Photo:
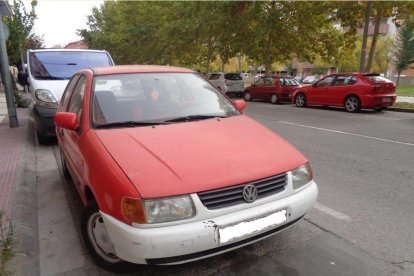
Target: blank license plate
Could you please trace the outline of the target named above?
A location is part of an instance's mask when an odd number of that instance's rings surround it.
[[[221,228],[218,229],[219,237],[219,244],[223,244],[243,237],[248,236],[256,232],[260,232],[264,230],[273,228],[286,222],[287,218],[286,219],[287,212],[286,210],[282,210],[263,217],[257,218],[253,220],[241,222],[237,224],[232,225]]]
[[[383,100],[381,101],[386,102],[391,102],[391,98],[383,98]]]

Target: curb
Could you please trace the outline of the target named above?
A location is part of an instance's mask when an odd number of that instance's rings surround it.
[[[25,125],[19,127],[25,128],[23,140],[22,152],[17,171],[18,175],[12,210],[12,215],[13,239],[14,240],[13,249],[14,256],[7,264],[6,269],[13,275],[39,275],[39,245],[37,203],[36,161],[34,131],[34,124],[31,118],[29,109],[25,109],[29,114]]]
[[[414,109],[410,109],[398,108],[388,108],[387,111],[401,112],[410,113],[414,113]]]

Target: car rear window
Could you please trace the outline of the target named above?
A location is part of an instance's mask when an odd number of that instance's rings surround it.
[[[385,82],[391,82],[391,81],[383,77],[374,75],[365,75],[366,78],[371,81],[376,83]]]
[[[220,78],[220,74],[211,74],[209,78],[209,80],[216,80]]]
[[[236,73],[227,73],[229,74],[225,74],[225,79],[230,80],[242,80],[242,76],[241,78],[240,74]]]

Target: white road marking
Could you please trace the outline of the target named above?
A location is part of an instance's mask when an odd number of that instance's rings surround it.
[[[338,219],[347,221],[351,221],[351,217],[342,213],[332,209],[317,202],[314,204],[314,208],[320,211],[330,215]]]
[[[364,138],[376,140],[380,141],[387,142],[404,145],[411,146],[413,146],[414,148],[414,144],[410,143],[393,140],[364,135],[352,133],[348,133],[348,132],[334,130],[316,127],[299,124],[283,121],[276,121],[279,123],[297,126],[302,127],[330,132],[341,134],[354,136]]]

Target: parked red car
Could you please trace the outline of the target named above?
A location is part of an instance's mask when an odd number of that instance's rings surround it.
[[[165,66],[116,66],[83,70],[74,75],[67,86],[55,116],[56,131],[61,152],[62,169],[65,177],[72,178],[85,206],[81,221],[81,232],[88,250],[98,264],[107,270],[118,271],[137,267],[131,264],[178,264],[213,256],[261,240],[286,228],[298,221],[312,208],[318,193],[307,159],[284,140],[263,126],[242,114],[245,104],[244,100],[231,101],[201,75],[188,69]]]
[[[255,99],[267,100],[276,105],[280,101],[286,101],[291,102],[294,91],[302,86],[292,77],[274,77],[268,76],[266,77],[262,77],[256,81],[253,85],[245,89],[245,100],[249,101]]]
[[[295,92],[293,100],[297,107],[304,107],[308,105],[343,106],[347,112],[356,112],[363,108],[372,108],[376,110],[382,110],[393,105],[396,99],[396,85],[391,81],[382,77],[378,74],[341,73],[329,75],[315,83],[311,86],[303,87]]]

